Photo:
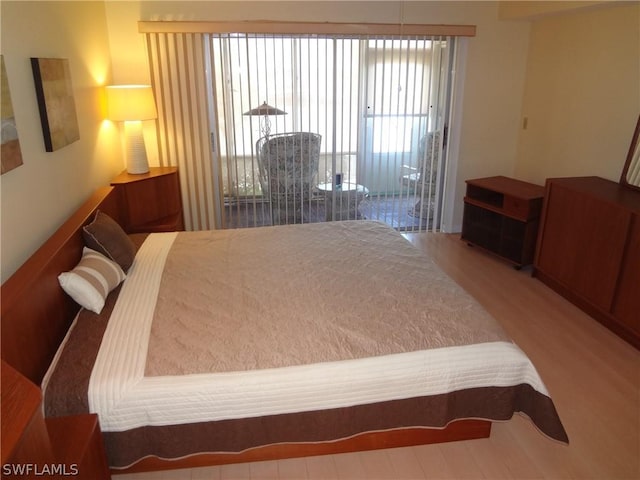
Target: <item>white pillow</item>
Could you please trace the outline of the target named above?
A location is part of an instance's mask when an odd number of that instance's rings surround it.
[[[83,307],[99,314],[104,306],[107,295],[125,279],[126,275],[118,264],[96,251],[84,247],[82,259],[72,271],[61,273],[58,277],[59,282],[64,291]]]

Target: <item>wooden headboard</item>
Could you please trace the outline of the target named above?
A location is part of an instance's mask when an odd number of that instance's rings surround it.
[[[36,384],[40,384],[58,348],[80,307],[60,288],[57,277],[60,273],[72,269],[80,260],[84,243],[82,235],[82,227],[91,221],[97,209],[103,211],[120,223],[121,218],[117,197],[112,187],[105,187],[98,190],[1,286],[1,358]]]

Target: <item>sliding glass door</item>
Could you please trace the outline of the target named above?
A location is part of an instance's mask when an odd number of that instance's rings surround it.
[[[365,74],[362,84],[363,91],[361,145],[358,168],[360,181],[368,186],[371,206],[367,212],[368,217],[376,218],[404,230],[439,228],[437,207],[441,202],[441,192],[438,171],[442,171],[444,136],[436,133],[445,131],[448,111],[448,91],[450,39],[371,39],[363,43],[363,67]],[[435,133],[436,142],[429,143]]]
[[[222,172],[227,225],[232,227],[269,225],[274,223],[274,195],[269,190],[264,164],[269,140],[281,135],[305,133],[320,137],[319,158],[310,163],[314,171],[305,173],[307,193],[295,195],[296,209],[303,211],[294,223],[359,218],[380,219],[401,230],[438,229],[439,173],[445,171],[442,166],[449,98],[448,82],[453,44],[451,38],[384,38],[217,34],[210,37],[213,63],[209,72],[214,97],[216,132],[212,132]],[[287,180],[276,184],[277,188],[296,190],[289,175]]]

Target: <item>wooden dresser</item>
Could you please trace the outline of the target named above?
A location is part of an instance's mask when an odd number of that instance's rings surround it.
[[[149,172],[144,174],[130,174],[125,171],[112,180],[111,184],[116,190],[118,197],[119,207],[123,217],[123,228],[129,233],[171,231],[184,230],[182,207],[178,169],[174,167],[151,167]]]
[[[542,281],[636,347],[640,349],[640,193],[624,187],[615,182],[596,177],[577,177],[573,178],[553,178],[546,181],[544,205],[534,264],[534,275]]]

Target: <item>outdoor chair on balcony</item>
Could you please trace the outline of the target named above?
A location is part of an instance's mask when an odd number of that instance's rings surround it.
[[[260,181],[263,194],[270,201],[272,224],[302,223],[305,215],[305,209],[317,185],[321,140],[321,135],[309,132],[280,133],[264,137],[257,141],[258,162],[260,171]]]
[[[440,143],[440,132],[429,132],[420,140],[418,151],[417,167],[402,165],[403,173],[400,179],[401,184],[408,189],[410,193],[415,194],[418,200],[408,213],[413,216],[428,219],[432,218],[435,204],[437,177],[437,171],[439,159]]]

